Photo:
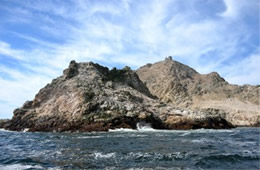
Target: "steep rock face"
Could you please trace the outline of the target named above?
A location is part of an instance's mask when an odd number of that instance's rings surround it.
[[[107,68],[91,62],[87,63],[77,63],[73,60],[70,64],[68,69],[64,70],[64,74],[60,77],[56,79],[39,91],[34,100],[26,102],[21,108],[15,110],[13,119],[5,127],[14,130],[20,130],[26,128],[30,128],[31,131],[46,131],[57,130],[62,131],[74,129],[81,130],[104,130],[118,126],[133,127],[134,119],[139,119],[137,113],[143,110],[142,114],[146,114],[145,110],[142,105],[144,98],[152,99],[153,97],[148,90],[139,79],[135,72],[134,72],[127,67],[121,70],[114,69],[110,70]],[[132,116],[127,118],[126,117],[126,112],[133,110]],[[151,116],[147,119],[156,119]],[[156,126],[160,127],[159,122]],[[144,115],[143,120],[147,118]],[[136,113],[134,109],[138,111]]]
[[[260,118],[259,98],[260,86],[253,86],[247,85],[243,86],[231,85],[227,82],[215,72],[204,75],[198,73],[193,69],[176,61],[175,62],[170,56],[163,61],[153,64],[149,64],[139,68],[136,72],[141,80],[144,82],[152,94],[156,96],[162,101],[173,104],[182,108],[188,108],[194,110],[202,110],[213,109],[223,111],[227,113],[224,118],[226,119],[235,125],[242,126],[253,126],[259,124]]]
[[[31,131],[105,131],[112,128],[131,128],[135,129],[138,122],[144,122],[151,123],[152,127],[159,129],[161,128],[174,129],[203,128],[229,128],[233,127],[229,122],[225,122],[217,115],[207,111],[203,112],[197,112],[189,110],[182,110],[177,108],[172,104],[167,104],[158,100],[150,92],[143,82],[140,80],[138,75],[128,67],[121,70],[114,69],[110,70],[107,68],[91,62],[85,63],[78,63],[71,61],[69,67],[63,71],[63,75],[57,78],[40,90],[33,101],[27,101],[22,107],[15,110],[13,118],[4,124],[4,128],[12,130],[20,130],[27,129]]]

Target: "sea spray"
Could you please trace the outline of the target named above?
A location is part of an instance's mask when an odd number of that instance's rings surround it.
[[[157,130],[152,128],[150,123],[142,122],[138,122],[136,125],[136,129],[123,128],[113,129],[109,129],[109,132],[137,132],[139,131],[144,132],[155,131]]]
[[[140,131],[154,131],[156,130],[152,128],[150,123],[142,122],[141,122],[137,123],[136,127],[137,125],[137,130]]]

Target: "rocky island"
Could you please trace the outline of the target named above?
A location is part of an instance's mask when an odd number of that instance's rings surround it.
[[[107,131],[108,129],[123,128],[128,128],[137,129],[137,123],[143,122],[150,123],[153,128],[158,129],[187,129],[210,128],[218,129],[231,128],[238,126],[260,126],[259,95],[260,86],[255,86],[245,85],[243,86],[231,85],[227,82],[215,72],[209,74],[203,75],[191,68],[174,60],[169,56],[163,61],[152,64],[148,64],[140,68],[135,71],[128,67],[121,69],[109,69],[93,62],[79,63],[71,61],[68,68],[63,71],[63,75],[55,79],[40,90],[33,100],[25,102],[23,106],[15,110],[12,119],[1,124],[5,129],[19,131],[25,129],[29,131],[63,132],[66,131]]]

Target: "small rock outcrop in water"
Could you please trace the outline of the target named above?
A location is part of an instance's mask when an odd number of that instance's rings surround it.
[[[82,63],[71,62],[68,68],[64,70],[63,75],[55,79],[40,90],[33,101],[27,101],[22,107],[15,110],[13,118],[9,121],[4,123],[4,128],[12,130],[47,131],[105,131],[116,128],[129,128],[136,129],[139,122],[149,123],[153,128],[160,129],[187,129],[210,128],[218,129],[235,127],[229,121],[235,120],[240,121],[239,118],[228,119],[230,115],[228,111],[212,107],[205,108],[203,107],[196,108],[190,107],[196,100],[193,98],[202,95],[202,98],[211,93],[217,94],[223,86],[230,86],[216,72],[208,75],[201,75],[194,70],[169,58],[165,61],[144,66],[139,69],[135,72],[128,67],[119,70],[115,68],[109,70],[108,68],[92,62]],[[245,96],[248,93],[242,90]],[[227,89],[222,92],[226,94]]]

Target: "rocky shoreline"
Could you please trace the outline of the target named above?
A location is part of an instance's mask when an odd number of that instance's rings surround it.
[[[25,130],[29,132],[82,132],[103,131],[108,131],[111,129],[127,128],[130,129],[137,129],[137,124],[141,122],[149,123],[153,129],[159,129],[178,130],[201,129],[201,128],[208,129],[225,129],[236,128],[231,123],[220,117],[207,117],[202,119],[198,118],[187,118],[186,116],[174,115],[176,116],[171,115],[167,119],[163,121],[158,118],[154,118],[152,115],[144,118],[124,116],[116,117],[112,119],[104,121],[96,122],[95,121],[91,122],[86,122],[82,121],[74,122],[65,121],[57,119],[44,120],[46,123],[32,124],[28,125],[27,123],[22,124],[15,122],[11,120],[5,121],[0,124],[0,128],[3,128],[14,131],[23,131]]]
[[[7,122],[11,121],[8,119],[0,119],[0,129],[6,127],[4,126],[8,123]]]
[[[47,132],[63,132],[67,131],[74,132],[106,131],[117,128],[127,128],[136,129],[137,123],[142,122],[150,123],[153,128],[158,129],[197,129],[201,128],[222,129],[229,129],[242,124],[233,124],[230,114],[227,110],[223,110],[218,108],[198,108],[190,107],[193,101],[189,94],[182,85],[174,84],[164,85],[160,88],[161,92],[154,88],[158,86],[156,78],[145,74],[152,74],[141,70],[134,71],[127,67],[120,69],[114,68],[110,70],[108,68],[92,62],[82,63],[78,63],[71,61],[69,67],[63,71],[63,75],[55,79],[40,90],[33,101],[27,101],[22,107],[15,110],[13,118],[8,121],[0,122],[0,127],[10,130],[21,131],[25,129],[32,132],[40,131]],[[187,77],[198,76],[198,73],[186,68],[187,66],[177,64],[171,58],[167,58],[162,64],[171,64],[171,69],[175,69],[174,74],[180,74],[179,78],[184,79]],[[260,122],[259,114],[257,112],[252,118],[250,126],[259,126]],[[162,71],[162,74],[169,74],[167,79],[171,79],[173,73]],[[175,95],[175,101],[169,93]],[[219,77],[217,81],[223,81]],[[227,82],[221,82],[222,86]],[[180,81],[175,79],[176,83]],[[145,67],[153,67],[151,65]],[[183,104],[187,105],[184,108]],[[146,69],[142,67],[139,69]],[[149,82],[156,80],[156,82]]]

